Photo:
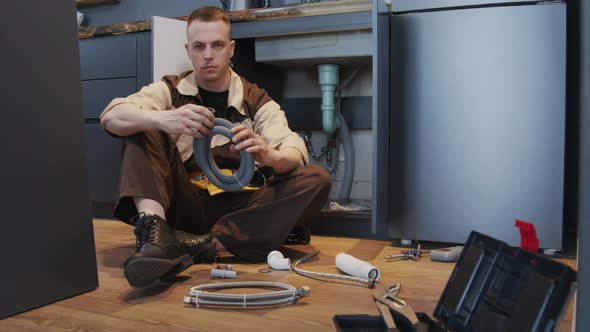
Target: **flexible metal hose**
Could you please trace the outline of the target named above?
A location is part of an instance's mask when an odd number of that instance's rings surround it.
[[[194,304],[197,308],[201,305],[218,306],[243,307],[257,307],[274,306],[294,303],[300,298],[309,294],[310,290],[308,286],[297,288],[288,284],[272,282],[233,282],[229,283],[206,284],[198,286],[192,287],[189,292],[189,296],[184,298],[184,303],[189,304]],[[281,290],[262,293],[250,294],[231,294],[212,292],[208,290],[232,289],[230,288],[264,288],[279,289]]]
[[[254,160],[251,154],[244,150],[240,151],[240,166],[236,173],[232,175],[227,175],[221,172],[214,159],[211,150],[211,139],[213,135],[223,135],[231,140],[234,136],[229,130],[235,125],[228,120],[220,118],[214,120],[215,126],[212,130],[212,135],[201,139],[195,140],[193,144],[196,162],[201,170],[209,180],[212,183],[219,188],[228,191],[237,191],[249,184],[254,172]]]
[[[292,264],[292,268],[295,273],[308,277],[318,277],[325,278],[338,279],[358,282],[362,283],[367,284],[369,288],[374,288],[375,282],[379,275],[378,272],[374,273],[372,272],[369,276],[369,278],[362,278],[344,275],[333,274],[316,272],[299,269],[298,266],[301,263],[317,255],[320,251],[316,250],[302,257],[297,260]]]

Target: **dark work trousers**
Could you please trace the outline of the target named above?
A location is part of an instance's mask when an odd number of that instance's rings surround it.
[[[311,216],[319,211],[327,199],[331,185],[330,175],[320,166],[302,166],[289,173],[275,175],[269,179],[267,184],[258,190],[251,192],[227,192],[212,196],[192,184],[177,147],[169,135],[160,131],[150,131],[127,136],[124,141],[121,169],[120,197],[114,212],[116,217],[127,223],[138,213],[132,197],[148,198],[159,202],[166,212],[166,219],[172,227],[197,234],[204,234],[211,232],[225,247],[231,254],[250,261],[264,261],[268,253],[283,244],[292,229],[297,225],[307,222]]]

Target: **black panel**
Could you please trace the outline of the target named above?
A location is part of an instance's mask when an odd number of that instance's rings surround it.
[[[92,202],[111,203],[115,203],[118,193],[118,183],[120,171],[121,156],[121,146],[122,140],[111,136],[106,133],[99,124],[90,124],[85,126],[88,164],[88,176],[90,184],[90,198]]]
[[[566,132],[565,155],[565,168],[563,234],[564,248],[568,249],[577,250],[578,241],[577,232],[578,193],[580,189],[579,168],[580,130],[580,79],[581,75],[580,64],[580,33],[579,29],[580,23],[579,14],[580,9],[579,0],[568,1],[567,12],[567,46],[566,93]]]
[[[579,247],[578,268],[579,266],[579,289],[577,298],[576,321],[576,327],[577,331],[590,331],[590,315],[588,315],[588,309],[590,306],[590,278],[589,274],[590,264],[590,222],[590,1],[578,0],[580,17],[579,15],[580,46],[579,50],[580,62],[580,87],[579,91],[580,97],[580,141],[579,178],[580,178],[578,202],[578,225]]]
[[[12,83],[3,87],[2,119],[0,126],[3,138],[1,149],[3,153],[1,190],[3,223],[0,235],[0,260],[2,264],[2,275],[0,285],[0,318],[79,294],[98,287],[95,251],[86,172],[86,159],[84,154],[83,125],[78,42],[75,1],[32,1],[1,2],[0,12],[10,14],[1,16],[0,42],[4,50],[0,64],[1,76],[12,79]],[[8,2],[11,9],[5,8]]]
[[[84,80],[97,79],[131,77],[136,77],[136,38],[133,34],[120,36],[86,39],[80,40],[80,57],[81,79]]]
[[[394,133],[389,131],[390,107],[390,22],[388,15],[378,15],[374,13],[373,44],[374,49],[373,66],[373,95],[372,108],[375,115],[372,126],[373,138],[373,153],[372,196],[373,200],[372,207],[373,212],[372,225],[372,232],[383,236],[388,235],[388,207],[397,202],[390,199],[389,186],[390,172],[389,163],[390,159],[389,136]]]
[[[84,81],[82,83],[83,101],[84,119],[98,119],[103,110],[111,100],[117,97],[124,97],[136,92],[136,78],[123,78],[121,79],[98,80]]]
[[[442,310],[444,310],[444,316],[458,314],[458,311],[463,301],[467,300],[466,297],[465,290],[468,289],[475,278],[475,272],[479,266],[483,257],[483,249],[473,247],[466,251],[462,261],[461,267],[456,274],[451,277],[446,295],[446,301],[442,306]]]
[[[289,127],[293,130],[322,130],[322,123],[321,98],[286,98],[281,101],[281,106],[285,112],[289,123]],[[342,113],[350,129],[372,129],[372,97],[343,97],[341,104]]]
[[[507,331],[531,331],[538,328],[540,318],[538,313],[544,311],[550,298],[555,282],[551,279],[537,273],[531,273],[527,281],[522,286],[523,290],[514,307],[513,317],[517,317],[519,319],[512,319],[507,325]]]

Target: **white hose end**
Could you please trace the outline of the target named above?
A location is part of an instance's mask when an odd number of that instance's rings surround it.
[[[350,275],[360,278],[377,281],[380,276],[380,270],[374,266],[367,262],[358,259],[348,254],[343,253],[339,253],[336,257],[336,264],[338,268],[342,271]]]
[[[284,258],[283,254],[280,252],[275,250],[275,251],[270,252],[267,257],[267,262],[272,269],[279,270],[289,270],[290,268],[290,259],[286,258]]]

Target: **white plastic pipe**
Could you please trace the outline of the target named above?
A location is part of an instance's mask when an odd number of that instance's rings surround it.
[[[272,269],[279,270],[289,270],[290,268],[290,259],[286,258],[284,258],[283,254],[280,252],[275,250],[275,251],[270,252],[267,257],[267,262]]]
[[[374,266],[367,262],[358,259],[348,254],[343,253],[339,253],[336,257],[336,266],[343,272],[356,277],[361,278],[378,280],[380,276],[380,271]]]
[[[235,279],[236,277],[236,271],[223,269],[211,269],[211,277],[217,278],[228,279]]]

